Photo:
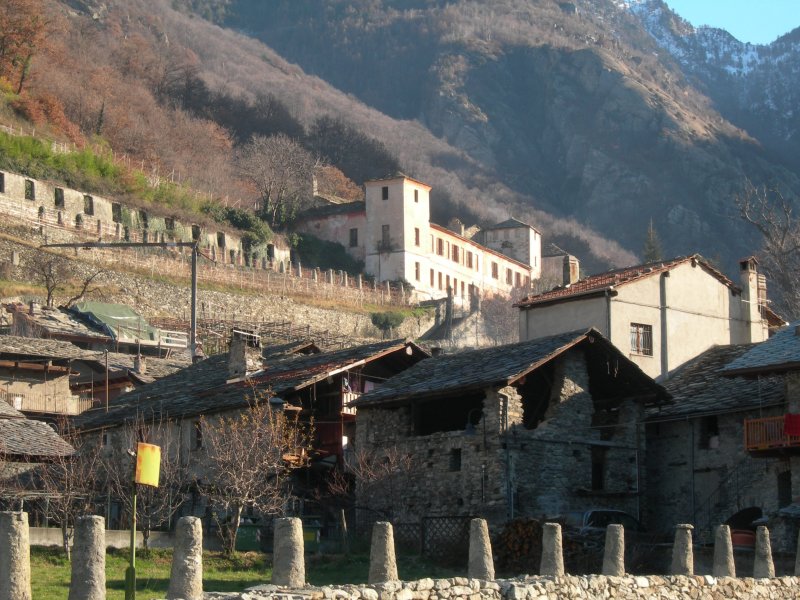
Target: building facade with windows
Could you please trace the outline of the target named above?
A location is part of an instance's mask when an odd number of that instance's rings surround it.
[[[467,237],[462,226],[457,232],[430,222],[430,186],[401,174],[387,179],[365,182],[365,201],[331,205],[312,209],[300,218],[296,229],[343,245],[350,255],[365,262],[365,272],[380,281],[404,280],[412,285],[419,300],[443,298],[451,288],[457,304],[466,304],[475,291],[481,295],[508,294],[515,288],[528,289],[531,281],[539,278],[541,273],[541,235],[536,229],[520,221],[512,219],[481,232],[473,238]]]
[[[697,254],[671,260],[615,270],[592,276],[538,295],[528,297],[515,305],[519,307],[520,340],[525,340],[572,330],[579,327],[596,327],[645,372],[652,377],[665,378],[678,367],[713,346],[757,342],[767,339],[770,327],[781,325],[783,321],[768,308],[765,277],[757,272],[757,262],[753,257],[740,262],[740,286],[736,284]]]

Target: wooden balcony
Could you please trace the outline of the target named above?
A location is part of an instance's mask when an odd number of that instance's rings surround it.
[[[756,419],[744,419],[745,449],[749,452],[767,453],[792,449],[800,452],[800,435],[786,435],[785,430],[785,415]]]
[[[360,398],[361,394],[360,392],[354,392],[342,392],[342,415],[349,415],[354,416],[356,413],[356,408],[351,406],[350,404],[359,398]]]
[[[75,396],[54,396],[28,393],[0,392],[0,401],[4,401],[23,413],[40,413],[52,415],[78,415],[93,407],[94,401],[91,397],[87,398]]]

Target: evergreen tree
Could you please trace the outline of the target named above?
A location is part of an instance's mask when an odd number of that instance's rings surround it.
[[[646,263],[659,261],[663,259],[663,254],[660,240],[656,230],[655,229],[651,218],[648,229],[645,242],[642,250],[644,261]]]

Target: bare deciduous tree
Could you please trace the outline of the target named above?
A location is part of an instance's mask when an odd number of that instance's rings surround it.
[[[169,522],[183,502],[183,493],[191,481],[186,463],[181,460],[179,436],[174,425],[160,419],[148,420],[141,416],[135,421],[128,424],[115,434],[115,442],[101,453],[103,470],[105,474],[107,489],[113,499],[119,502],[126,514],[131,515],[132,510],[133,462],[128,450],[135,451],[138,441],[153,444],[161,447],[161,460],[158,487],[142,485],[137,488],[136,517],[138,530],[142,532],[144,550],[148,550],[150,535],[153,529]]]
[[[312,200],[312,180],[316,163],[314,157],[297,142],[282,133],[271,137],[257,135],[236,154],[236,163],[241,173],[255,188],[262,202],[261,214],[272,226],[276,227],[288,222]]]
[[[28,263],[29,273],[34,282],[44,287],[46,291],[46,299],[45,303],[47,307],[53,307],[56,293],[65,291],[73,286],[77,289],[76,293],[65,301],[65,306],[70,306],[98,289],[90,287],[104,271],[100,270],[93,270],[86,275],[79,274],[73,262],[63,256],[40,251],[35,253]]]
[[[759,255],[762,270],[778,291],[776,305],[791,319],[800,317],[800,237],[800,222],[794,212],[795,208],[794,203],[780,192],[763,186],[757,187],[748,182],[747,186],[735,199],[742,219],[751,224],[762,235],[762,246]]]
[[[255,391],[249,407],[234,415],[203,416],[199,423],[207,456],[207,481],[203,482],[204,493],[212,505],[219,527],[225,552],[230,556],[234,553],[239,524],[246,508],[262,515],[282,513],[291,492],[290,475],[292,468],[306,465],[311,439],[311,426],[300,422],[296,413],[271,408],[266,393]]]
[[[32,473],[36,484],[46,494],[48,501],[48,511],[61,526],[63,547],[68,560],[70,557],[70,543],[76,518],[83,515],[93,514],[99,490],[98,474],[100,467],[100,461],[98,445],[93,443],[86,437],[77,434],[66,419],[59,424],[59,435],[74,448],[74,454],[53,457],[49,463],[41,465]]]

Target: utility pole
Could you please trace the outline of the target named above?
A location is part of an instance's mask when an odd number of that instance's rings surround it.
[[[102,248],[136,248],[145,247],[178,248],[186,247],[191,249],[191,312],[190,335],[190,355],[193,363],[197,358],[196,345],[197,323],[196,319],[197,313],[197,258],[200,253],[198,240],[190,242],[96,242],[62,243],[44,244],[40,248],[81,248],[85,249]]]

